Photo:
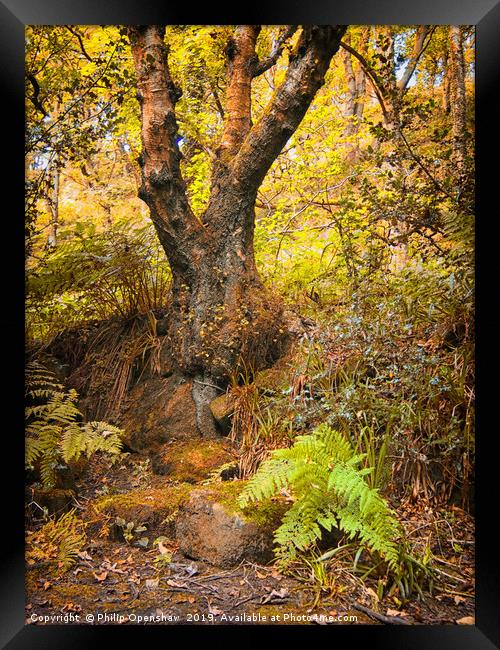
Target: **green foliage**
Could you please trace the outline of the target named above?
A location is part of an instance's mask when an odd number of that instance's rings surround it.
[[[372,468],[361,468],[365,455],[355,453],[350,443],[342,434],[326,425],[320,425],[310,435],[298,437],[291,448],[273,451],[271,458],[263,463],[244,489],[239,503],[243,508],[251,502],[271,497],[285,488],[290,488],[296,501],[285,515],[282,523],[275,533],[275,540],[278,546],[277,555],[280,562],[286,565],[297,556],[297,552],[310,549],[322,536],[321,527],[329,531],[336,527],[342,529],[349,539],[357,538],[362,546],[381,555],[387,562],[390,568],[395,571],[398,565],[398,552],[397,539],[401,532],[397,519],[376,489],[369,487],[365,477],[372,472]]]
[[[71,461],[77,461],[83,454],[88,458],[97,451],[109,454],[111,458],[116,458],[121,452],[123,431],[114,426],[104,422],[93,422],[81,423],[82,415],[76,406],[78,396],[75,390],[64,391],[63,387],[55,380],[54,375],[38,364],[33,362],[27,366],[26,389],[26,399],[31,402],[41,402],[26,407],[26,436],[25,457],[26,467],[32,469],[39,462],[41,482],[46,487],[55,487],[58,477],[58,470]]]
[[[413,255],[398,273],[390,272],[384,267],[364,278],[364,271],[356,281],[345,281],[337,274],[327,276],[315,284],[325,301],[309,308],[317,324],[303,337],[294,359],[288,388],[266,399],[268,410],[282,423],[287,422],[295,435],[306,432],[322,421],[343,432],[356,447],[369,455],[365,462],[376,469],[368,479],[376,486],[387,483],[398,494],[414,498],[436,496],[444,500],[459,489],[466,505],[474,453],[474,305],[472,263],[466,260],[466,250],[470,250],[471,218],[460,220],[456,215],[452,218],[455,235],[448,233],[443,243],[451,253],[445,257],[433,256],[425,260]],[[461,240],[463,248],[462,261],[456,262]],[[384,456],[398,459],[391,464],[380,461]]]
[[[125,319],[140,314],[147,314],[165,305],[168,300],[171,276],[169,267],[151,226],[142,227],[130,220],[119,221],[105,232],[98,232],[93,223],[79,223],[75,225],[74,235],[47,254],[44,264],[28,272],[27,281],[27,316],[28,338],[33,339],[46,339],[72,324],[80,324],[89,320],[104,319],[115,316]]]

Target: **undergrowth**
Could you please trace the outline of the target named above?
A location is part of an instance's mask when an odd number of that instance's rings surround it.
[[[26,294],[26,333],[28,343],[48,340],[69,327],[91,321],[102,321],[114,316],[125,320],[140,314],[152,314],[169,303],[171,273],[164,254],[150,226],[139,226],[126,219],[113,224],[107,231],[98,232],[93,222],[77,223],[65,239],[63,234],[56,249],[46,251],[44,258],[35,268],[28,268]]]

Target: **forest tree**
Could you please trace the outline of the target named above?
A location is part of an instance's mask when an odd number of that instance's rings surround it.
[[[258,60],[255,49],[260,26],[237,26],[226,47],[227,84],[222,137],[213,161],[209,204],[201,218],[196,218],[190,207],[180,168],[179,136],[174,107],[182,91],[172,82],[168,62],[168,47],[164,41],[164,28],[156,26],[130,28],[130,40],[137,74],[142,126],[142,183],[140,195],[150,208],[151,217],[170,264],[173,276],[173,298],[169,337],[179,369],[194,379],[193,394],[197,406],[198,426],[204,436],[216,435],[208,404],[227,384],[230,373],[243,363],[257,369],[270,365],[279,355],[287,335],[286,325],[279,303],[265,291],[255,265],[253,239],[257,191],[271,165],[300,123],[324,79],[332,58],[339,48],[346,26],[304,26],[295,40],[284,79],[258,122],[252,125],[252,80],[276,62],[286,41],[296,30],[286,26],[268,59]]]

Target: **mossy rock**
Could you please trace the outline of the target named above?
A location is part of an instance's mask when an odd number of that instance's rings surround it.
[[[196,408],[192,395],[192,383],[176,375],[165,377],[151,377],[132,388],[128,394],[123,406],[118,425],[126,431],[125,443],[129,448],[140,452],[154,449],[158,446],[170,441],[193,440],[199,440],[196,415]]]
[[[173,537],[175,533],[174,526],[174,520],[180,506],[183,502],[188,500],[193,486],[187,483],[180,483],[158,488],[137,489],[126,493],[101,497],[95,502],[94,506],[98,512],[102,512],[115,519],[122,519],[127,523],[132,522],[135,526],[143,525],[148,529],[144,535],[150,537],[164,535],[168,537]],[[113,519],[110,523],[111,536],[119,539]]]
[[[265,563],[273,559],[274,532],[279,525],[289,505],[281,501],[270,500],[241,509],[238,503],[238,498],[247,481],[230,481],[218,483],[199,489],[193,490],[188,501],[181,505],[175,527],[180,550],[187,557],[207,562],[224,568],[235,566],[244,560]]]
[[[287,387],[290,381],[290,369],[285,360],[281,360],[273,366],[267,369],[259,371],[255,376],[254,383],[259,392],[264,393],[273,393],[278,392]]]
[[[234,410],[234,397],[229,393],[225,393],[220,395],[210,402],[210,410],[222,433],[226,435],[231,431],[231,420]]]
[[[220,467],[236,461],[236,454],[231,450],[230,443],[225,440],[193,440],[189,441],[178,441],[174,443],[162,445],[157,452],[151,455],[152,467],[154,473],[168,475],[173,481],[195,483],[206,479],[216,470]]]

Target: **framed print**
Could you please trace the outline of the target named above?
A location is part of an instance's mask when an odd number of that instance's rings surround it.
[[[459,4],[350,3],[235,7],[227,13],[178,5],[4,0],[0,5],[5,119],[5,198],[14,198],[5,214],[5,290],[6,406],[5,463],[16,469],[6,480],[2,596],[2,642],[6,648],[88,646],[110,635],[165,633],[235,635],[241,628],[282,633],[388,648],[495,648],[500,642],[493,478],[495,383],[487,375],[496,346],[490,309],[494,299],[494,202],[490,204],[496,153],[500,9],[494,0]],[[23,201],[26,227],[18,228]]]

